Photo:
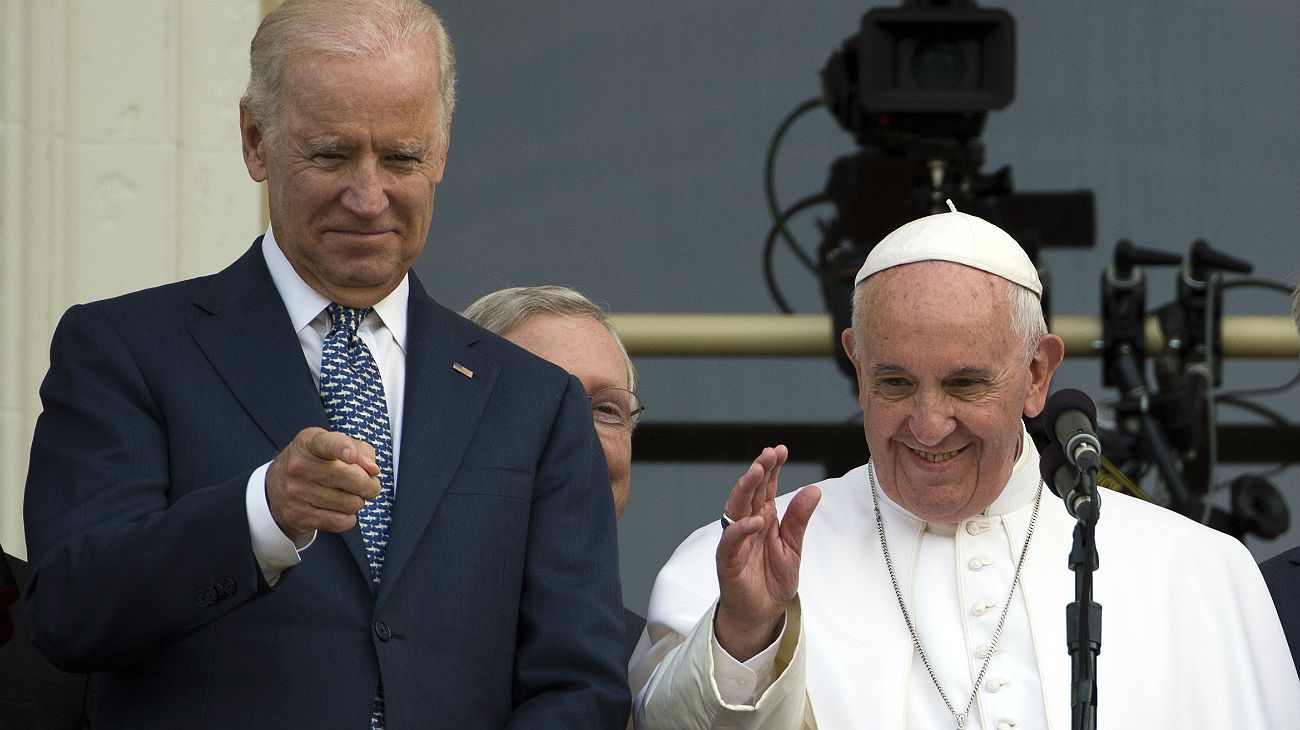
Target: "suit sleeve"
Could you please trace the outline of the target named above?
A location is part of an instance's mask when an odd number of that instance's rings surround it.
[[[119,668],[148,655],[152,649],[186,637],[266,588],[257,574],[244,507],[244,492],[251,468],[210,486],[172,484],[169,455],[174,448],[159,403],[158,384],[147,381],[135,352],[107,316],[90,306],[77,306],[66,312],[53,337],[50,368],[40,390],[43,407],[34,435],[25,496],[25,521],[32,571],[23,599],[32,623],[35,643],[58,668],[75,671],[98,671]],[[206,446],[216,451],[229,446],[214,442]],[[183,387],[185,373],[172,374]]]
[[[536,476],[530,520],[514,679],[515,708],[508,728],[621,728],[627,720],[630,704],[624,648],[624,626],[614,513],[607,467],[592,424],[589,406],[579,381],[570,377]]]

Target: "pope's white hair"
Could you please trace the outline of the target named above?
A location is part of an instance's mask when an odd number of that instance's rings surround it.
[[[1027,364],[1032,360],[1041,338],[1048,333],[1039,297],[1030,289],[1005,279],[998,279],[1005,284],[1011,331],[1021,342],[1023,361]],[[855,349],[862,353],[863,336],[861,318],[867,303],[867,285],[873,277],[868,277],[856,286],[852,298],[851,322]]]

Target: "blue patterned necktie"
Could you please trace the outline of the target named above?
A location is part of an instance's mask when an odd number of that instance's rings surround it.
[[[380,471],[381,494],[366,504],[357,516],[369,564],[372,583],[377,589],[382,577],[393,498],[392,438],[384,389],[377,365],[368,348],[357,334],[358,327],[371,309],[355,309],[332,304],[327,308],[331,328],[323,342],[320,377],[320,394],[332,429],[372,445]],[[382,684],[378,687],[372,706],[370,730],[382,730],[384,726],[384,699]]]

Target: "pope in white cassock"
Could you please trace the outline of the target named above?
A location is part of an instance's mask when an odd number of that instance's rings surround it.
[[[1039,480],[1038,456],[1020,418],[1039,414],[1065,349],[1061,338],[1047,333],[1040,307],[1041,286],[1033,264],[1010,236],[982,219],[955,212],[922,218],[898,229],[872,250],[857,278],[852,326],[841,339],[856,369],[870,461],[845,475],[774,498],[786,448],[765,449],[737,483],[726,502],[723,523],[701,527],[682,544],[658,576],[650,602],[648,625],[630,665],[635,727],[648,729],[735,728],[1070,730],[1071,666],[1066,647],[1065,606],[1076,598],[1068,560],[1075,521]],[[1096,536],[1100,561],[1093,598],[1104,607],[1103,643],[1097,667],[1099,729],[1280,730],[1300,729],[1300,684],[1275,610],[1253,558],[1238,541],[1162,508],[1114,492],[1104,492]]]

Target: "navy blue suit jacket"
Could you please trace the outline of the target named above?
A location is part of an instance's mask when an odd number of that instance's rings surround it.
[[[1261,571],[1267,584],[1285,632],[1294,662],[1300,671],[1300,546],[1276,556],[1261,564]]]
[[[262,258],[259,241],[222,273],[69,309],[55,333],[32,451],[24,512],[32,574],[23,595],[37,645],[60,669],[100,672],[96,728],[366,728],[375,687],[382,678],[389,728],[622,728],[629,706],[613,509],[607,471],[579,381],[436,304],[411,276],[402,445],[384,580],[372,591],[359,532],[320,533],[300,564],[284,573],[274,588],[265,584],[252,552],[244,502],[247,479],[305,428],[328,423],[301,348]]]

